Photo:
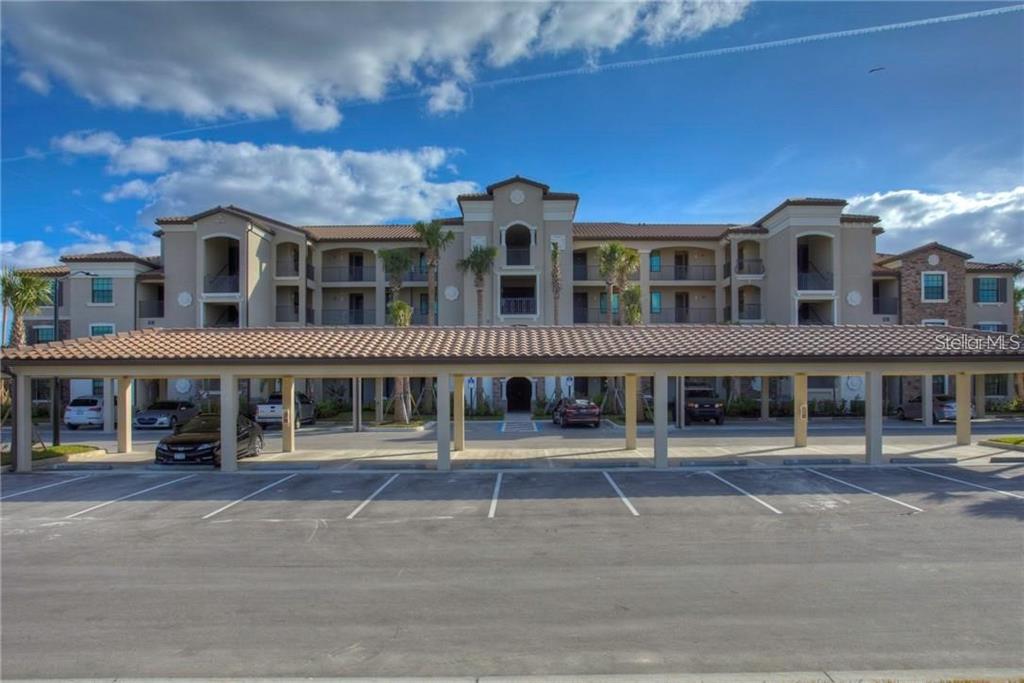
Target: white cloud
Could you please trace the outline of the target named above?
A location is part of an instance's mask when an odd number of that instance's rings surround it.
[[[140,216],[143,226],[159,215],[193,213],[218,205],[234,204],[296,224],[382,222],[401,218],[426,219],[454,209],[456,195],[477,189],[471,181],[443,180],[455,151],[430,146],[411,150],[356,151],[271,144],[231,143],[200,140],[170,140],[146,137],[123,140],[108,132],[70,133],[53,141],[54,147],[71,155],[97,156],[106,160],[108,174],[134,177],[111,188],[103,197],[108,201],[143,197],[148,203]]]
[[[433,114],[443,114],[461,111],[465,108],[467,94],[456,81],[446,81],[428,89],[429,97],[427,104],[428,111]]]
[[[612,2],[276,3],[11,3],[5,7],[4,42],[12,47],[22,83],[43,95],[58,80],[95,104],[176,112],[201,120],[234,116],[267,117],[285,113],[301,129],[326,130],[341,123],[343,102],[355,99],[375,101],[398,89],[421,89],[429,98],[429,111],[448,112],[461,105],[451,80],[471,84],[474,73],[485,67],[500,67],[542,55],[577,50],[592,52],[614,49],[634,38],[652,44],[696,36],[741,19],[749,1],[683,0],[664,2],[619,0]]]
[[[136,234],[130,239],[112,239],[107,235],[82,228],[75,223],[65,227],[63,232],[72,237],[73,241],[59,248],[55,248],[40,240],[30,240],[22,242],[6,241],[0,242],[0,262],[4,267],[25,268],[52,265],[59,262],[59,257],[65,254],[87,253],[117,250],[121,250],[142,255],[153,255],[159,253],[159,243],[149,230]],[[52,228],[44,232],[51,232]]]
[[[848,212],[880,215],[885,232],[878,242],[879,251],[896,253],[933,240],[973,254],[976,260],[990,262],[1006,262],[1024,258],[1024,185],[1005,191],[965,193],[960,192],[930,193],[917,190],[900,190],[875,193],[850,199]]]

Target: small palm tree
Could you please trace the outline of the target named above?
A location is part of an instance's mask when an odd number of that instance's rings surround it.
[[[635,284],[630,284],[622,292],[620,306],[620,317],[624,316],[624,323],[631,326],[639,325],[642,320],[642,309],[641,304],[642,294],[639,285]]]
[[[554,325],[559,325],[559,305],[562,287],[561,264],[561,250],[558,242],[552,242],[550,255],[551,263],[551,270],[550,272],[553,303],[553,321]]]
[[[392,300],[397,301],[407,272],[412,268],[413,258],[409,250],[404,248],[380,250],[378,257],[384,269],[388,283],[388,287],[392,295]]]
[[[8,313],[11,307],[13,294],[18,286],[19,275],[12,268],[6,267],[0,274],[0,298],[2,298],[2,324],[0,324],[0,346],[4,345],[7,339]]]
[[[491,272],[498,253],[497,247],[492,246],[488,247],[476,246],[467,257],[458,261],[457,266],[461,272],[472,272],[474,281],[474,287],[476,291],[477,326],[482,326],[484,317],[484,290],[487,277]]]
[[[409,424],[408,385],[408,379],[403,377],[395,377],[395,394],[394,417],[395,421],[404,424]],[[388,309],[389,318],[396,327],[408,327],[411,323],[413,308],[405,302],[395,299],[389,304]]]
[[[413,227],[423,244],[425,249],[428,271],[428,325],[434,325],[436,304],[438,269],[441,254],[455,239],[454,233],[450,230],[445,230],[441,221],[435,220],[428,223],[417,222]]]
[[[598,255],[599,271],[606,284],[607,308],[607,324],[613,324],[612,303],[614,294],[624,292],[629,283],[631,275],[640,268],[640,258],[638,250],[626,246],[620,242],[611,242],[599,246]],[[619,306],[619,324],[623,324],[623,307]]]
[[[40,308],[53,303],[53,288],[50,280],[35,276],[15,273],[13,282],[5,283],[4,294],[5,303],[10,306],[12,317],[11,335],[10,340],[12,345],[20,345],[26,342],[24,316],[37,313]]]

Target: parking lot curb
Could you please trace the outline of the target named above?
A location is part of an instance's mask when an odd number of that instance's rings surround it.
[[[98,470],[112,470],[114,465],[101,463],[57,463],[44,468],[43,469],[54,471]]]
[[[797,459],[783,459],[783,465],[790,466],[823,465],[847,465],[851,464],[851,459],[847,458],[809,458]]]
[[[1024,456],[993,456],[989,459],[991,463],[1024,463]]]
[[[680,463],[679,467],[696,468],[721,467],[741,467],[748,466],[749,462],[745,460],[718,460],[705,462],[697,460],[685,460]]]
[[[954,457],[924,458],[903,457],[891,457],[889,463],[896,464],[912,464],[916,465],[927,464],[937,465],[942,464],[958,464],[958,459]]]

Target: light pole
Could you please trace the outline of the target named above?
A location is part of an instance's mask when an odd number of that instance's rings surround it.
[[[62,276],[55,277],[52,295],[53,321],[53,341],[60,341],[59,309],[61,286],[64,281],[74,275],[84,275],[94,278],[95,274],[87,271],[74,271]],[[60,410],[59,379],[55,377],[51,381],[51,405],[50,409],[52,434],[51,440],[53,446],[61,445],[61,436],[60,427],[61,421]]]

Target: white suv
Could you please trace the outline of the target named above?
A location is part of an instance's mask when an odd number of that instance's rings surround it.
[[[65,425],[72,430],[76,429],[80,426],[103,426],[103,401],[101,397],[89,396],[75,398],[70,402],[65,410],[63,420]]]

